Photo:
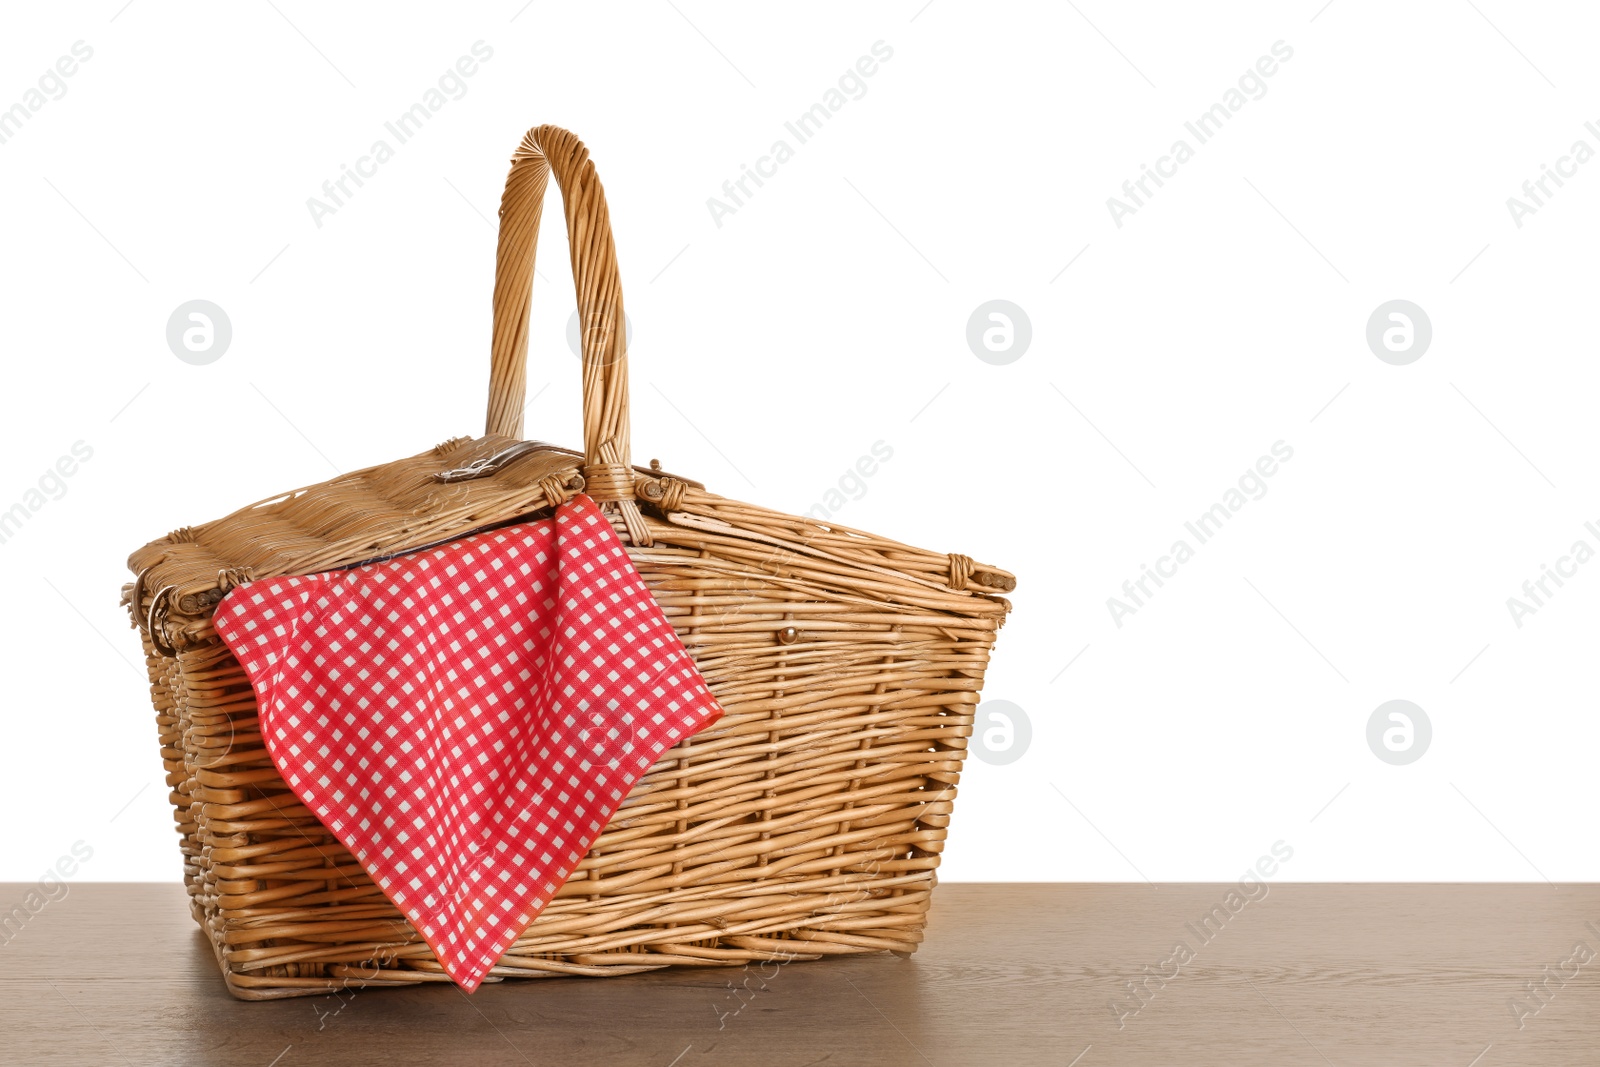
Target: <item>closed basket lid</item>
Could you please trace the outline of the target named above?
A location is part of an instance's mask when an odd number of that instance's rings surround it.
[[[632,546],[649,547],[653,541],[641,505],[659,519],[723,534],[715,507],[685,513],[685,496],[718,502],[699,482],[630,463],[626,338],[619,272],[604,191],[585,145],[568,131],[547,124],[528,131],[514,155],[502,201],[493,307],[493,337],[486,435],[452,439],[428,451],[262,500],[209,523],[177,530],[133,552],[128,562],[137,579],[124,589],[124,601],[156,649],[165,654],[215,640],[209,616],[226,591],[244,581],[333,570],[393,556],[529,516],[583,491],[605,507]],[[530,304],[538,229],[550,174],[562,192],[582,334],[584,448],[580,452],[521,438]],[[967,558],[895,545],[892,553],[873,556],[946,598],[953,593],[988,598],[1015,587],[1012,575]],[[818,559],[862,560],[850,543],[853,530],[819,522],[803,538],[739,531]]]

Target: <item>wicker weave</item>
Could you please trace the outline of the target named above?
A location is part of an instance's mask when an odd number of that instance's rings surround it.
[[[984,671],[1014,580],[1005,571],[837,526],[721,498],[692,481],[630,464],[622,303],[606,201],[585,147],[568,132],[545,125],[529,132],[515,155],[501,210],[487,434],[270,499],[203,526],[182,529],[135,552],[124,597],[142,634],[193,914],[210,936],[230,991],[244,1000],[315,994],[337,989],[447,980],[428,947],[343,847],[290,792],[262,746],[255,696],[239,664],[213,633],[210,614],[227,590],[244,581],[344,568],[544,513],[582,488],[612,515],[631,556],[726,711],[718,724],[668,752],[633,790],[575,873],[489,978],[626,974],[673,964],[713,966],[881,951],[913,952],[920,938]],[[520,441],[530,292],[541,203],[552,170],[563,194],[583,335],[584,453]]]

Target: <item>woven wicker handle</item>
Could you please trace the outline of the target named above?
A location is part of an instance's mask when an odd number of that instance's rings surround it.
[[[525,394],[529,313],[538,231],[549,174],[554,173],[563,198],[573,275],[582,330],[583,412],[586,492],[597,501],[623,501],[621,508],[631,530],[637,517],[629,458],[628,389],[624,316],[620,280],[605,194],[586,147],[574,134],[547,124],[528,131],[514,155],[502,200],[493,307],[492,361],[486,432],[520,439]]]

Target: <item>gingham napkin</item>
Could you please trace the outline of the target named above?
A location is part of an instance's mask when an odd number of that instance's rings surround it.
[[[216,610],[214,628],[246,669],[258,698],[263,737],[274,762],[296,795],[353,854],[426,940],[445,971],[471,993],[572,872],[636,781],[673,745],[715,721],[722,711],[597,505],[581,494],[558,509],[553,519],[521,524],[353,570],[246,583],[227,594]]]

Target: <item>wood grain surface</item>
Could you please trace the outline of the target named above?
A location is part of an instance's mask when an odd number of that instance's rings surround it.
[[[1475,1067],[1600,1064],[1600,885],[1279,885],[1230,914],[1225,884],[946,884],[935,893],[927,941],[912,959],[881,956],[706,971],[668,971],[608,979],[547,979],[487,985],[470,998],[450,986],[371,990],[300,1000],[244,1004],[229,997],[178,885],[74,884],[67,895],[0,933],[0,1064],[304,1067],[315,1064],[647,1065],[651,1067],[850,1065],[1212,1065],[1411,1065]],[[30,886],[0,884],[2,909],[23,902]]]

